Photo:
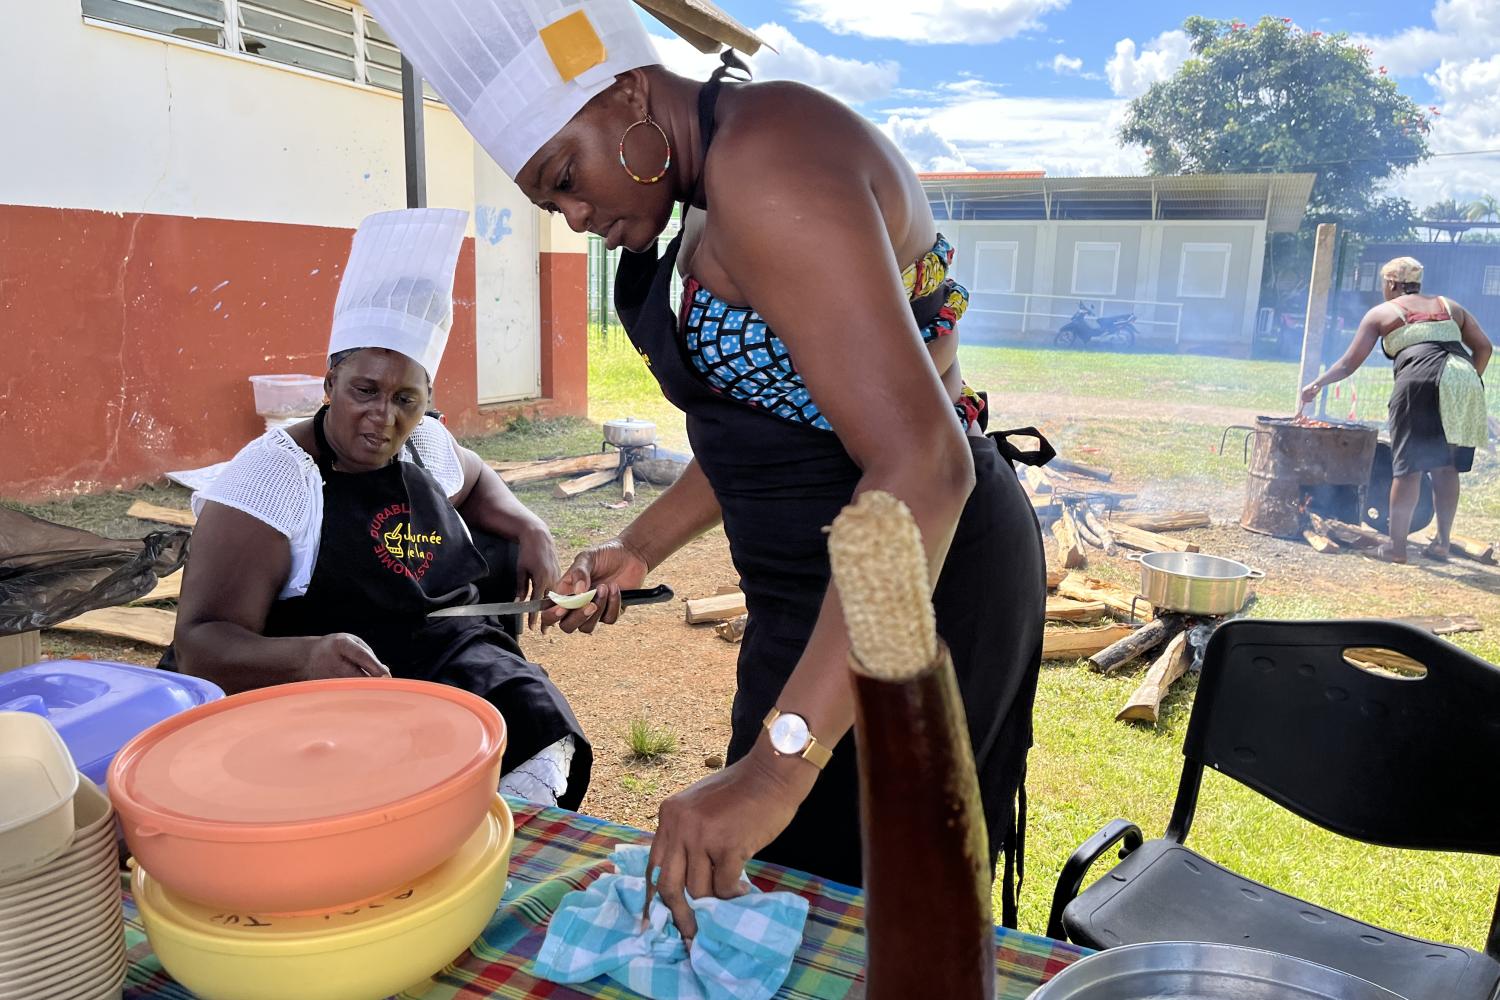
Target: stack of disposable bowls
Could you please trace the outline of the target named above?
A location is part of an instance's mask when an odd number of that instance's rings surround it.
[[[356,678],[291,684],[242,694],[196,708],[152,727],[121,750],[110,769],[110,787],[134,861],[133,890],[150,941],[165,970],[204,1000],[375,1000],[422,984],[463,952],[481,932],[504,893],[514,821],[496,791],[506,731],[498,712],[484,700],[449,686],[406,680]]]

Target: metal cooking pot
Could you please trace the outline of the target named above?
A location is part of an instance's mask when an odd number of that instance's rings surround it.
[[[652,445],[656,439],[656,425],[650,421],[631,418],[607,420],[603,425],[604,437],[606,442],[617,447],[642,447]]]
[[[1067,968],[1030,995],[1029,1000],[1251,1000],[1401,1000],[1398,994],[1353,975],[1299,958],[1268,951],[1214,943],[1190,942],[1154,942],[1116,947],[1087,956]]]
[[[1198,553],[1176,552],[1160,552],[1128,557],[1141,565],[1140,594],[1158,610],[1204,615],[1222,615],[1235,613],[1245,605],[1250,580],[1264,579],[1264,573],[1230,559]]]

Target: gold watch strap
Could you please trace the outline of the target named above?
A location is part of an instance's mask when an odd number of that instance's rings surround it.
[[[808,737],[808,742],[801,753],[795,755],[809,762],[821,770],[831,760],[832,750],[820,742],[810,731]],[[769,733],[771,726],[782,713],[780,709],[773,706],[763,721],[763,728]],[[772,750],[779,756],[786,756],[772,746]]]

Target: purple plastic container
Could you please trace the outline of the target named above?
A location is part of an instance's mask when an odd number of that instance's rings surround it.
[[[60,734],[81,772],[103,788],[108,768],[118,750],[133,737],[156,723],[194,707],[225,697],[218,686],[195,677],[122,663],[102,661],[57,660],[38,663],[0,675],[0,711],[27,711],[47,717]]]

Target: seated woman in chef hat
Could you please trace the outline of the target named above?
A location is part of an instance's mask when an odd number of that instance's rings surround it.
[[[366,218],[356,234],[335,306],[325,387],[329,402],[312,420],[268,432],[245,447],[210,487],[192,499],[198,518],[169,661],[232,692],[309,679],[390,675],[451,684],[492,701],[508,723],[501,790],[535,801],[575,808],[588,786],[593,753],[564,696],[494,617],[426,617],[430,611],[473,603],[496,575],[516,583],[501,599],[539,597],[558,580],[559,566],[548,526],[515,498],[493,470],[425,412],[452,321],[452,285],[467,218],[463,211],[421,209],[386,212]],[[490,566],[476,542],[511,539],[514,566]]]

